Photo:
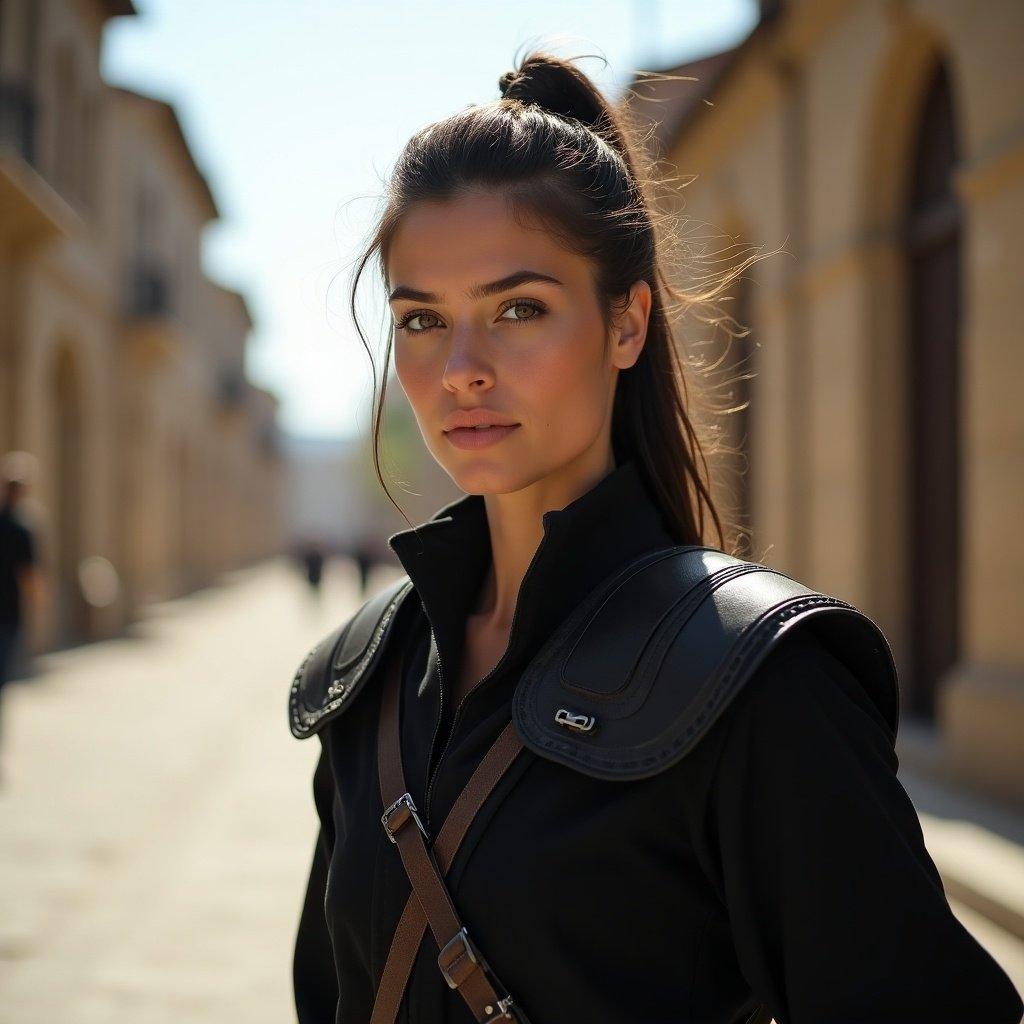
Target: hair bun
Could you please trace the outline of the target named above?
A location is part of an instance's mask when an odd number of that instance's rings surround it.
[[[507,97],[512,87],[520,80],[521,76],[519,72],[514,70],[510,70],[502,74],[498,81],[499,89],[501,93],[502,97]]]
[[[501,75],[498,82],[502,97],[516,99],[525,104],[532,104],[558,116],[575,119],[597,131],[603,131],[608,124],[605,101],[589,79],[572,63],[548,53],[535,52],[522,61],[518,67]]]

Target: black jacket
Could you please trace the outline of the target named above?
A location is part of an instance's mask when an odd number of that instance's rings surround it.
[[[587,1020],[626,1024],[741,1024],[761,1001],[781,1024],[1018,1024],[1024,1006],[1006,975],[952,914],[909,797],[898,780],[892,732],[858,680],[806,629],[783,639],[692,752],[661,773],[633,782],[605,782],[524,750],[472,824],[448,876],[448,886],[470,933],[534,1024]],[[409,788],[429,833],[442,822],[473,769],[507,722],[517,678],[543,641],[593,587],[630,559],[674,543],[633,464],[626,462],[566,508],[544,514],[544,539],[521,585],[507,652],[495,671],[455,709],[450,692],[461,654],[465,623],[489,563],[490,549],[483,498],[471,494],[445,507],[429,523],[389,539],[420,599],[405,603],[393,627],[402,650],[402,751]],[[294,985],[300,1024],[366,1024],[391,938],[410,889],[397,849],[383,833],[376,763],[380,673],[318,732],[323,745],[312,787],[321,824],[295,946]],[[428,929],[411,975],[400,1020],[425,1024],[473,1024],[469,1009],[437,969],[437,945]]]

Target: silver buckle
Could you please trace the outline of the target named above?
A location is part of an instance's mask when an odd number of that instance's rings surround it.
[[[457,989],[458,985],[452,977],[444,963],[461,959],[462,953],[457,956],[449,956],[449,951],[458,943],[472,962],[476,964],[484,971],[489,969],[470,939],[464,925],[442,948],[438,957],[438,965],[450,988]],[[484,1009],[490,1015],[487,1019],[488,1024],[492,1021],[517,1019],[512,1012],[513,1000],[510,994],[496,1000],[498,1012],[494,1014],[494,1005],[488,1004]]]
[[[470,940],[465,925],[445,945],[440,952],[438,962],[442,973],[450,988],[457,989],[459,984],[453,980],[446,967],[442,965],[442,959],[448,959],[444,956],[455,943],[461,942],[463,949],[473,963],[480,964],[475,948]]]
[[[515,1018],[511,1010],[513,1004],[513,1000],[511,996],[507,996],[497,1001],[497,1006],[500,1012],[488,1020],[508,1019],[513,1021]],[[485,1009],[489,1009],[487,1006]]]
[[[411,816],[425,839],[430,839],[420,819],[411,795],[407,792],[400,797],[385,810],[381,817],[382,824],[391,842],[397,844],[396,834]],[[407,810],[406,814],[393,830],[390,824],[390,819],[392,815],[403,807]]]

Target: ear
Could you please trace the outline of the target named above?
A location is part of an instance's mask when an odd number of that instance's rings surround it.
[[[640,279],[630,289],[628,307],[617,319],[613,335],[613,364],[620,369],[626,369],[632,367],[639,357],[646,339],[652,300],[652,291],[647,281]]]

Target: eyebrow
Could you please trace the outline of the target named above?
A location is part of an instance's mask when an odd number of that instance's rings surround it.
[[[493,282],[471,286],[466,295],[472,299],[486,298],[525,284],[534,282],[562,285],[562,281],[541,272],[523,269]],[[444,303],[445,296],[400,285],[390,293],[388,301],[407,300],[432,303]]]

